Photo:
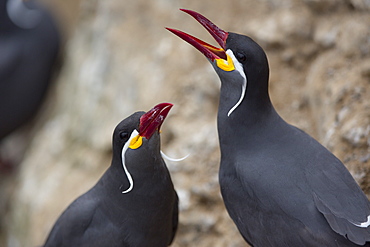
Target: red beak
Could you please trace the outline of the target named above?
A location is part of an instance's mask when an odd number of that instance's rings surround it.
[[[154,132],[158,130],[159,131],[162,124],[169,112],[173,105],[174,104],[168,103],[161,103],[155,106],[150,110],[148,112],[141,116],[140,121],[139,131],[139,135],[145,137],[146,139],[150,139],[150,138],[154,133]]]
[[[192,10],[180,9],[181,10],[195,18],[202,26],[206,28],[216,41],[222,48],[218,48],[207,43],[193,36],[183,32],[175,29],[167,28],[166,29],[178,36],[193,46],[206,56],[206,57],[212,61],[216,59],[226,59],[225,47],[226,45],[226,40],[228,36],[228,32],[223,30],[218,27],[208,19],[202,15]]]

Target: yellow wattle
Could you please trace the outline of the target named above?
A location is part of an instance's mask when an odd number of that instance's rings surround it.
[[[138,135],[137,136],[133,138],[130,142],[129,148],[131,149],[135,149],[139,148],[142,144],[142,136]]]
[[[228,54],[226,54],[227,58],[227,61],[226,61],[223,59],[215,59],[216,61],[217,66],[221,69],[225,71],[231,71],[235,70],[235,68],[233,62],[231,58]]]

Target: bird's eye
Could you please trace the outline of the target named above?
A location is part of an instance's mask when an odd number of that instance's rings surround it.
[[[246,56],[242,53],[240,52],[236,52],[236,57],[238,61],[242,63],[243,62],[246,60]]]
[[[129,135],[128,134],[127,132],[120,132],[120,134],[119,135],[122,140],[123,140],[127,139]]]

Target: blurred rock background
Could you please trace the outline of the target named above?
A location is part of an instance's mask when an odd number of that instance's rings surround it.
[[[176,104],[163,126],[162,150],[170,156],[179,157],[191,154],[184,162],[167,162],[180,198],[180,223],[174,247],[200,246],[229,247],[247,246],[226,213],[219,191],[218,178],[219,153],[216,127],[219,81],[214,71],[202,54],[163,28],[174,27],[213,43],[213,39],[195,20],[177,9],[186,8],[202,13],[225,30],[249,35],[265,49],[270,62],[270,93],[275,107],[286,120],[312,135],[342,160],[366,193],[370,196],[370,0],[228,0],[187,0],[130,1],[110,0],[43,0],[55,14],[64,33],[64,59],[54,85],[41,111],[29,127],[27,137],[8,138],[7,142],[29,142],[17,169],[12,175],[1,176],[0,231],[0,246],[17,247],[41,245],[58,216],[74,199],[92,186],[110,164],[112,130],[119,121],[136,110],[149,110],[154,104],[167,101]]]

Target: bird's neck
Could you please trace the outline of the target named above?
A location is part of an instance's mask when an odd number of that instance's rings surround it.
[[[228,116],[228,112],[230,108],[230,101],[229,97],[221,92],[219,105],[218,118],[217,117],[219,139],[221,151],[232,152],[232,148],[236,145],[254,145],[255,142],[264,131],[265,130],[276,122],[282,121],[280,117],[275,110],[267,93],[265,94],[255,95],[247,94],[241,104]]]
[[[240,84],[241,83],[223,82],[221,84],[218,112],[218,124],[221,125],[231,126],[230,125],[249,127],[258,127],[260,122],[265,120],[270,115],[276,113],[271,102],[268,91],[268,83],[266,78],[265,83],[248,82],[244,96],[240,104],[238,102],[242,96]]]
[[[126,160],[126,168],[132,177],[134,185],[133,191],[134,191],[143,186],[156,186],[154,185],[150,185],[149,181],[154,181],[154,183],[157,183],[164,179],[160,176],[167,173],[163,173],[163,169],[166,169],[164,162],[162,163],[159,161],[163,161],[158,154],[159,159],[154,157],[151,161],[147,156],[145,160],[141,160],[138,156],[136,162]],[[126,190],[130,185],[130,183],[126,173],[125,172],[120,157],[117,155],[113,157],[111,165],[107,171],[105,175],[105,180],[110,180],[105,183],[108,187],[109,186],[108,190],[118,190],[121,192]]]

